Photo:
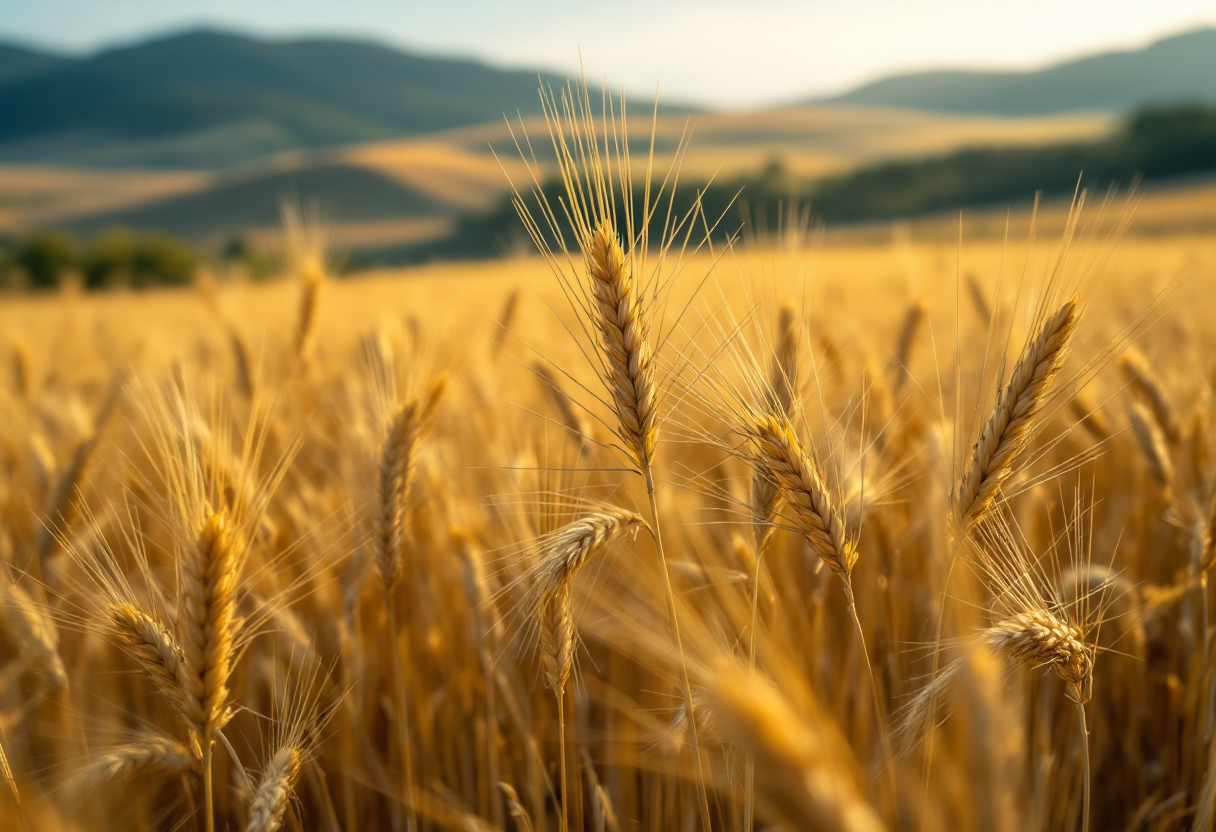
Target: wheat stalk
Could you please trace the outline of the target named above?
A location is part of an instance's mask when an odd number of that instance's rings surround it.
[[[644,519],[635,513],[611,506],[603,506],[596,511],[583,516],[542,539],[536,546],[534,566],[529,570],[539,632],[542,673],[545,686],[553,691],[558,705],[560,764],[562,791],[562,830],[569,829],[568,818],[565,716],[565,691],[572,671],[575,646],[575,629],[571,593],[574,577],[591,559],[622,534],[645,525]]]
[[[1147,407],[1139,402],[1132,402],[1128,409],[1129,420],[1137,443],[1147,463],[1154,482],[1162,495],[1170,495],[1174,476],[1174,468],[1166,436],[1158,421]]]
[[[413,756],[409,734],[409,706],[404,661],[400,655],[400,638],[395,589],[400,579],[410,534],[409,522],[412,489],[419,446],[434,417],[447,385],[446,376],[438,376],[421,398],[400,406],[389,421],[379,460],[372,526],[372,544],[374,559],[384,587],[392,657],[398,746],[406,783],[406,822],[410,832],[417,826],[414,792]],[[388,364],[383,360],[379,368],[386,372]]]
[[[563,426],[579,444],[580,455],[585,457],[591,454],[592,448],[589,429],[585,420],[571,397],[563,388],[559,379],[546,363],[537,360],[531,366],[541,384],[547,399],[558,414]]]
[[[499,781],[497,785],[507,800],[508,809],[516,828],[516,832],[533,832],[533,825],[529,814],[520,801],[516,790],[508,783]]]
[[[966,283],[968,294],[979,320],[986,326],[991,326],[993,316],[992,309],[984,289],[974,274],[967,274]]]
[[[1145,356],[1138,350],[1133,347],[1122,354],[1118,362],[1133,393],[1146,403],[1168,441],[1172,444],[1178,443],[1182,437],[1178,419],[1160,382]]]
[[[124,374],[119,374],[111,382],[109,393],[98,411],[89,434],[77,444],[59,475],[46,503],[43,522],[38,526],[35,545],[40,566],[46,579],[51,579],[48,561],[54,552],[57,539],[56,530],[66,536],[75,518],[77,506],[72,498],[84,482],[86,471],[104,429],[121,399]]]
[[[1024,349],[1004,386],[972,452],[970,464],[960,482],[954,499],[953,514],[956,527],[964,532],[991,511],[1001,487],[1015,474],[1018,460],[1033,437],[1037,416],[1048,396],[1052,381],[1063,366],[1078,318],[1078,302],[1074,297],[1046,319]]]
[[[446,388],[446,378],[441,376],[433,382],[424,397],[401,406],[393,415],[389,423],[380,455],[373,521],[373,549],[375,560],[386,590],[391,593],[399,579],[408,538],[408,521],[411,494],[419,444],[433,420],[435,412]]]
[[[876,832],[885,828],[874,809],[864,800],[841,755],[849,752],[812,724],[758,673],[735,669],[717,671],[707,689],[709,703],[725,735],[755,756],[758,775],[756,779],[757,797],[768,811],[794,828],[842,830],[848,832]]]
[[[1073,417],[1082,428],[1087,431],[1094,440],[1101,442],[1108,440],[1113,434],[1109,420],[1099,405],[1095,404],[1083,389],[1077,391],[1075,395],[1069,399],[1069,409]]]
[[[806,540],[819,559],[840,577],[852,623],[867,673],[882,750],[889,771],[893,765],[894,755],[890,745],[885,707],[881,698],[857,608],[852,581],[852,571],[858,557],[857,549],[811,455],[803,448],[788,417],[783,414],[752,413],[746,429],[757,457],[769,468],[778,484],[781,497],[792,513],[791,524]]]
[[[591,559],[624,533],[646,525],[645,520],[638,514],[621,508],[602,506],[595,511],[581,517],[542,539],[535,547],[535,565],[530,570],[537,617],[540,622],[541,656],[545,685],[560,695],[570,677],[573,659],[574,637],[574,622],[571,607],[571,590],[574,577]]]
[[[910,376],[910,363],[912,359],[912,353],[918,331],[927,311],[924,303],[918,300],[911,304],[906,312],[898,334],[894,359],[894,378],[892,384],[892,394],[898,396]]]
[[[7,597],[0,599],[10,629],[22,656],[30,668],[42,675],[51,690],[58,691],[66,689],[69,680],[59,649],[58,633],[53,622],[21,585],[5,579]]]
[[[204,807],[208,832],[214,832],[211,755],[216,734],[230,718],[228,683],[235,659],[234,643],[239,623],[236,613],[236,592],[243,555],[242,544],[225,511],[208,514],[191,544],[186,547],[181,564],[181,591],[178,620],[179,640],[182,650],[183,693],[190,711],[199,713],[197,741],[201,749],[204,786]]]

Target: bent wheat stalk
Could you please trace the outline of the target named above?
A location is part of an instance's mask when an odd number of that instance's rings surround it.
[[[787,416],[780,414],[752,414],[748,429],[758,457],[767,467],[777,482],[781,497],[790,509],[792,522],[824,564],[840,577],[848,608],[867,673],[888,779],[894,777],[894,755],[889,741],[886,709],[879,694],[876,679],[856,605],[851,575],[859,553],[845,526],[844,518],[836,507],[813,458],[804,450]]]
[[[605,507],[572,522],[542,539],[535,547],[535,566],[530,570],[532,602],[539,625],[541,664],[545,686],[554,692],[558,709],[560,766],[562,801],[562,829],[568,829],[568,808],[565,721],[565,691],[572,672],[575,648],[575,629],[571,598],[572,583],[576,574],[596,555],[627,531],[646,525],[642,517],[630,511],[613,507]]]
[[[1074,296],[1047,318],[1025,346],[1004,387],[999,390],[996,402],[972,451],[970,463],[959,483],[951,507],[951,539],[948,566],[939,604],[934,638],[931,680],[936,679],[939,670],[946,606],[951,579],[961,547],[969,531],[992,510],[1001,489],[1017,471],[1017,465],[1034,436],[1038,416],[1049,395],[1052,382],[1063,367],[1079,316],[1079,302]],[[933,736],[931,731],[926,744],[925,779],[927,790],[933,754]],[[934,705],[930,698],[929,718],[932,725]]]

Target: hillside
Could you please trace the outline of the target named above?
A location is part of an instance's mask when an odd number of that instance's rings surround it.
[[[1105,53],[1057,64],[1040,70],[1020,73],[941,71],[900,75],[873,82],[832,100],[841,103],[887,107],[901,107],[942,112],[1026,115],[1076,111],[1124,112],[1143,105],[1188,102],[1216,101],[1216,28],[1208,28],[1166,38],[1140,50]]]
[[[538,112],[537,72],[501,70],[470,60],[413,55],[369,42],[329,39],[270,42],[221,32],[199,31],[105,51],[85,59],[61,59],[8,45],[0,49],[0,98],[4,103],[4,117],[0,122],[0,161],[55,162],[90,166],[225,167],[280,151],[393,138],[501,120],[504,113]],[[547,83],[565,80],[545,76]]]
[[[823,179],[807,180],[773,163],[760,173],[717,180],[703,188],[681,182],[672,198],[678,216],[698,202],[723,240],[746,225],[761,230],[793,201],[809,204],[814,221],[835,225],[920,218],[940,212],[1031,204],[1037,192],[1048,198],[1072,196],[1079,183],[1096,196],[1140,181],[1170,187],[1209,180],[1216,174],[1216,109],[1177,107],[1139,111],[1113,134],[1098,141],[1030,147],[972,148],[922,159],[889,161]],[[380,253],[384,261],[424,260],[433,257],[486,257],[509,251],[521,235],[515,203],[504,198],[493,211],[463,216],[448,239]],[[556,205],[565,185],[552,179],[544,185],[546,201]],[[562,236],[568,240],[574,233],[566,218],[557,217]],[[664,217],[656,214],[651,234],[658,237]],[[640,202],[632,206],[635,217],[645,213]],[[1205,211],[1202,221],[1211,222],[1211,211]],[[550,245],[557,246],[556,235],[551,235]]]
[[[198,241],[214,243],[228,237],[254,229],[273,227],[280,221],[280,206],[284,199],[316,204],[325,217],[337,217],[346,222],[365,222],[391,218],[402,220],[440,217],[450,208],[424,193],[367,167],[331,163],[292,170],[263,172],[255,175],[222,178],[208,189],[173,196],[121,211],[83,218],[67,225],[70,230],[87,235],[111,226],[155,230]]]
[[[459,215],[490,210],[508,188],[507,177],[521,183],[527,175],[502,121],[403,139],[282,155],[232,171],[194,173],[146,170],[104,171],[46,167],[0,166],[0,228],[23,234],[38,228],[60,227],[85,236],[112,226],[173,233],[203,247],[221,243],[238,228],[253,235],[273,233],[278,224],[278,206],[283,197],[316,203],[327,218],[335,244],[353,250],[414,243],[427,234],[445,234]],[[1108,134],[1113,122],[1105,117],[988,118],[836,106],[817,106],[744,113],[702,113],[693,118],[694,138],[681,164],[681,177],[692,183],[750,175],[775,158],[797,177],[823,177],[887,159],[939,154],[974,145],[1026,146],[1096,140]],[[656,128],[656,167],[666,169],[689,122],[684,116],[661,115]],[[539,155],[544,155],[548,141],[543,119],[532,117],[525,124]],[[640,141],[633,152],[645,155],[648,142]],[[361,187],[371,188],[366,199],[358,195]]]
[[[0,84],[16,80],[50,70],[72,62],[71,59],[63,58],[15,45],[0,43]]]

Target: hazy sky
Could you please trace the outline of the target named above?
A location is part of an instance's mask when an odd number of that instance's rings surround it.
[[[580,49],[589,75],[643,93],[660,86],[664,98],[723,105],[770,102],[833,91],[895,71],[948,66],[1021,68],[1112,47],[1131,47],[1201,24],[1216,25],[1216,0],[778,0],[598,0],[438,0],[426,3],[382,0],[2,0],[0,36],[80,52],[203,24],[274,36],[336,34],[366,37],[421,51],[476,56],[500,65],[568,70],[577,67]]]

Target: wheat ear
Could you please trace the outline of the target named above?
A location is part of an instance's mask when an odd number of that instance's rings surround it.
[[[520,289],[513,289],[505,298],[497,320],[498,329],[491,345],[491,357],[497,357],[512,331],[517,313],[520,299]]]
[[[588,456],[592,449],[589,430],[586,421],[569,395],[563,388],[557,376],[546,363],[539,361],[533,363],[532,368],[541,383],[546,397],[559,416],[562,424],[579,445],[580,456]]]
[[[610,221],[604,220],[592,231],[584,252],[596,313],[593,319],[596,326],[610,379],[609,385],[619,426],[619,433],[627,448],[639,465],[646,467],[653,456],[657,438],[657,394],[651,350],[647,339],[648,327],[642,312],[641,299],[631,266],[626,260],[619,238]]]
[[[14,391],[20,399],[29,399],[32,387],[31,357],[28,344],[23,340],[15,338],[12,344],[12,366]]]
[[[408,536],[408,518],[410,497],[419,444],[430,425],[446,387],[446,378],[442,376],[435,380],[422,398],[403,405],[395,412],[389,424],[379,462],[373,524],[373,549],[376,563],[387,591],[391,592],[399,579]]]
[[[785,503],[791,510],[793,526],[802,534],[821,561],[840,577],[858,643],[867,673],[882,750],[889,773],[893,777],[894,754],[889,740],[886,709],[881,699],[856,604],[851,575],[858,556],[854,542],[847,533],[843,516],[836,507],[812,457],[804,450],[787,415],[770,414],[752,414],[747,430],[758,457],[774,475]]]
[[[846,533],[844,519],[837,509],[813,459],[803,448],[788,417],[780,413],[753,413],[746,428],[755,450],[755,456],[770,472],[778,487],[780,495],[792,512],[791,522],[806,539],[817,556],[833,571],[843,576],[850,574],[857,557],[855,548]]]
[[[243,396],[248,400],[252,399],[255,389],[253,366],[247,343],[236,327],[230,325],[228,329],[229,342],[233,358],[237,386]]]
[[[1133,393],[1147,404],[1169,443],[1175,444],[1180,441],[1182,433],[1177,416],[1158,378],[1152,369],[1146,357],[1138,350],[1133,347],[1122,354],[1119,359],[1119,365],[1124,374]]]
[[[379,462],[373,522],[373,554],[383,582],[391,647],[398,746],[405,780],[406,825],[409,832],[417,828],[414,788],[413,759],[410,739],[409,708],[404,663],[400,653],[400,637],[395,588],[400,578],[410,531],[408,526],[410,499],[419,444],[432,422],[439,403],[446,389],[446,377],[440,376],[433,381],[423,397],[399,407],[390,420]]]
[[[234,642],[237,634],[236,592],[242,558],[238,531],[232,528],[226,512],[220,511],[207,515],[181,561],[181,592],[178,622],[183,665],[182,673],[184,696],[191,711],[197,710],[200,716],[196,738],[200,751],[204,784],[204,808],[207,832],[214,832],[213,790],[211,758],[216,734],[232,715],[226,703],[229,695],[228,682],[235,658]]]
[[[58,529],[66,534],[75,518],[76,504],[72,498],[84,480],[88,466],[104,429],[121,398],[123,375],[118,375],[111,383],[110,390],[96,416],[90,433],[77,445],[61,472],[49,496],[45,510],[43,523],[37,527],[35,544],[39,562],[45,579],[49,580],[48,560],[54,552],[57,539],[54,529]]]
[[[171,776],[194,771],[197,765],[197,760],[186,746],[169,738],[155,735],[148,735],[134,742],[107,750],[74,774],[68,784],[68,791],[77,796],[82,796],[112,782],[152,776]]]
[[[1110,422],[1099,405],[1095,404],[1084,390],[1079,390],[1069,401],[1069,409],[1072,416],[1077,422],[1095,441],[1102,442],[1108,440],[1113,433]]]
[[[575,643],[575,630],[571,594],[573,579],[588,561],[625,532],[645,524],[644,520],[633,512],[613,507],[604,507],[570,523],[542,539],[536,550],[535,564],[532,569],[532,592],[539,622],[541,664],[545,686],[554,692],[558,708],[562,831],[569,830],[565,722],[565,690],[572,672]]]
[[[533,826],[530,815],[520,801],[516,790],[509,784],[505,782],[498,782],[498,787],[507,800],[508,810],[516,827],[516,832],[533,832]]]
[[[917,334],[927,311],[923,302],[918,300],[909,306],[901,325],[897,340],[894,361],[894,379],[892,383],[892,395],[898,395],[910,377],[910,364]]]
[[[186,721],[193,732],[201,736],[204,732],[204,716],[200,701],[196,697],[185,695],[190,683],[186,677],[182,651],[171,633],[155,619],[130,604],[124,603],[111,606],[106,612],[107,626],[125,653],[138,664],[157,689],[173,706]]]
[[[1016,665],[1031,668],[1049,666],[1065,683],[1071,700],[1084,702],[1089,700],[1091,692],[1094,648],[1086,643],[1082,630],[1044,609],[1023,612],[1001,621],[983,631],[981,641]]]
[[[254,793],[250,806],[246,832],[276,832],[280,827],[301,767],[301,755],[298,749],[292,746],[287,746],[280,749],[272,756]]]
[[[22,586],[5,578],[3,588],[8,596],[0,599],[0,603],[21,655],[30,668],[42,675],[50,689],[56,691],[64,690],[68,684],[67,672],[60,654],[58,636],[54,624]]]
[[[311,356],[316,326],[317,315],[320,303],[320,295],[324,278],[323,271],[319,268],[309,268],[304,269],[294,346],[297,357],[306,363]]]
[[[974,274],[967,274],[966,281],[968,294],[978,318],[986,326],[990,325],[993,317],[992,309],[984,289]]]
[[[769,372],[769,383],[777,408],[786,413],[791,413],[797,394],[799,383],[799,363],[798,359],[799,337],[796,314],[791,306],[783,304],[778,311],[777,329],[772,360]]]
[[[1174,477],[1174,469],[1166,435],[1151,410],[1139,402],[1132,402],[1128,410],[1129,420],[1137,443],[1148,464],[1150,472],[1157,487],[1163,495],[1168,495],[1171,490]]]
[[[1033,436],[1037,416],[1048,396],[1051,383],[1062,367],[1075,329],[1078,316],[1078,303],[1075,298],[1069,300],[1047,319],[1026,346],[1014,367],[1004,388],[999,392],[996,403],[973,449],[970,464],[959,484],[953,509],[956,528],[964,531],[980,520],[992,507],[1002,486],[1015,474],[1017,461]]]
[[[182,561],[182,592],[179,622],[186,694],[200,711],[201,742],[212,739],[227,717],[225,713],[229,691],[227,686],[234,657],[234,644],[238,623],[236,612],[236,592],[239,576],[241,543],[225,512],[221,511],[207,516]]]

